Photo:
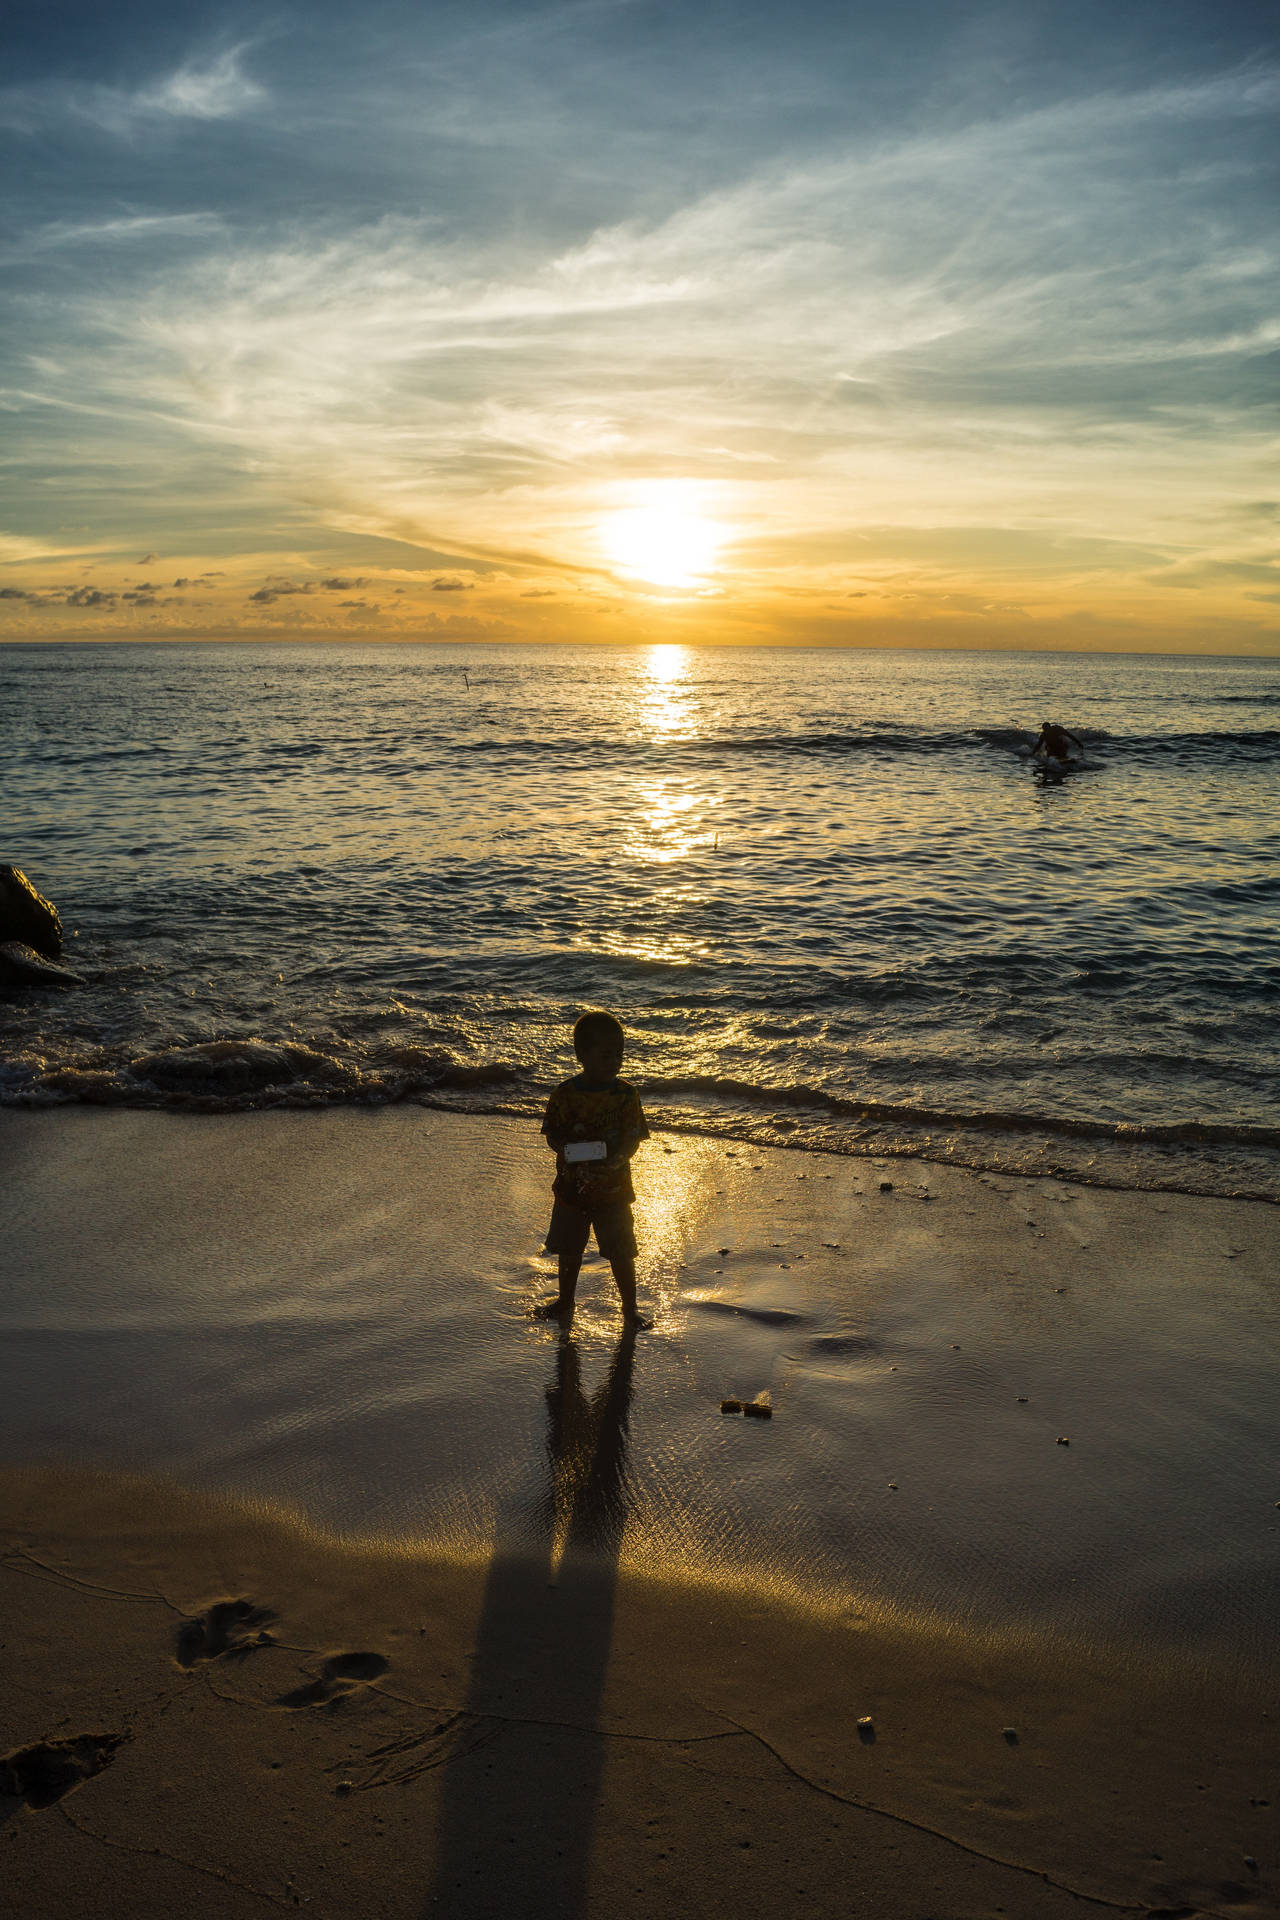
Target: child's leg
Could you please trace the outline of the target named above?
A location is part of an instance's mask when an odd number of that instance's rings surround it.
[[[558,1257],[558,1281],[559,1291],[558,1298],[561,1306],[567,1310],[573,1307],[582,1258],[581,1253],[561,1252]]]
[[[624,1321],[628,1326],[649,1329],[652,1325],[652,1321],[639,1314],[636,1301],[635,1257],[630,1254],[617,1254],[610,1257],[611,1270],[621,1299]]]
[[[546,1319],[563,1317],[572,1313],[581,1262],[581,1255],[562,1251],[558,1257],[558,1293],[541,1302],[534,1310],[535,1317]]]
[[[547,1251],[556,1251],[558,1260],[558,1294],[538,1303],[534,1310],[535,1317],[546,1319],[567,1317],[572,1313],[577,1283],[588,1231],[586,1220],[557,1201],[553,1209],[552,1222],[547,1237]]]

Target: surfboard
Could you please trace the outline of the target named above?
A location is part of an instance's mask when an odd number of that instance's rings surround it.
[[[1064,760],[1041,749],[1031,755],[1031,764],[1039,772],[1058,778],[1071,771],[1078,770],[1083,763],[1083,756],[1074,756]]]

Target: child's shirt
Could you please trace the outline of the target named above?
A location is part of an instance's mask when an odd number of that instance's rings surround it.
[[[609,1139],[611,1154],[607,1160],[566,1164],[562,1150],[558,1151],[553,1191],[557,1198],[580,1209],[629,1203],[635,1198],[628,1158],[617,1154],[618,1143],[633,1144],[650,1136],[637,1091],[620,1078],[603,1087],[589,1087],[581,1074],[557,1087],[550,1096],[541,1129],[544,1135],[569,1133],[579,1125],[584,1130],[575,1137],[586,1140]]]

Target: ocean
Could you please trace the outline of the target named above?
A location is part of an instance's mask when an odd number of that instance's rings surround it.
[[[572,1073],[571,1022],[588,1006],[612,1008],[628,1030],[626,1067],[658,1126],[767,1144],[931,1160],[1115,1186],[1280,1198],[1280,662],[1259,659],[960,652],[276,643],[15,645],[0,648],[1,859],[19,866],[61,910],[76,989],[6,989],[0,1000],[0,1105],[80,1103],[207,1110],[403,1102],[534,1117],[552,1084]],[[1081,736],[1084,763],[1061,780],[1037,770],[1028,752],[1045,717]]]

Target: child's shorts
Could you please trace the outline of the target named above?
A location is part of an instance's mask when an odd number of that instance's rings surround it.
[[[545,1243],[546,1252],[582,1256],[590,1231],[594,1231],[599,1252],[607,1259],[635,1256],[637,1249],[631,1205],[625,1202],[614,1203],[589,1210],[575,1209],[556,1197]]]

